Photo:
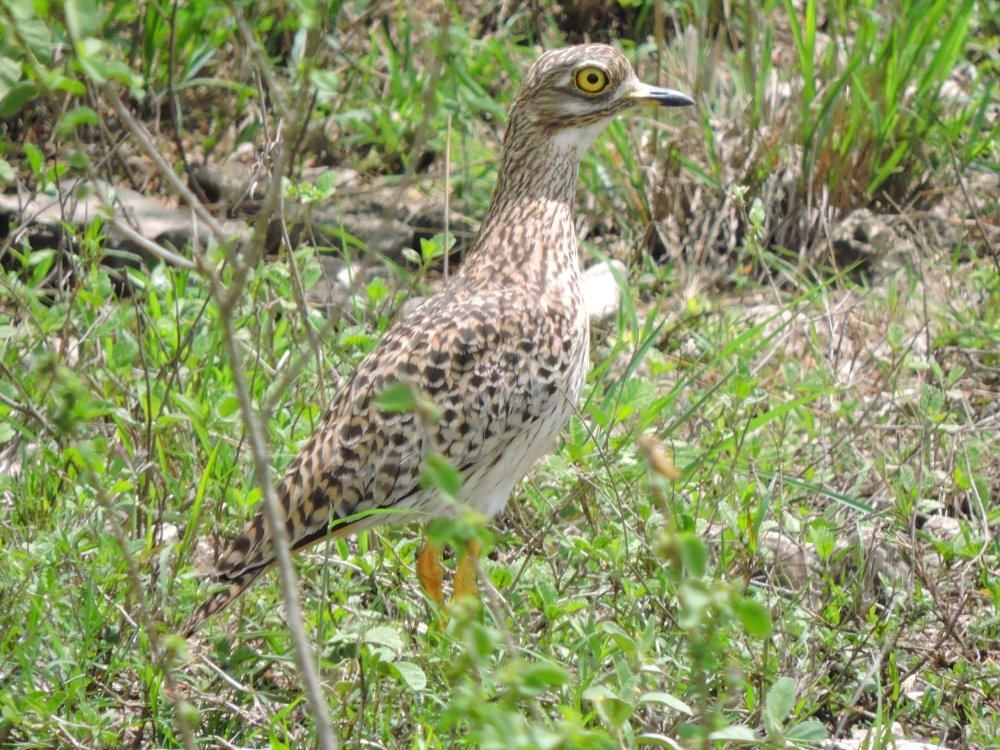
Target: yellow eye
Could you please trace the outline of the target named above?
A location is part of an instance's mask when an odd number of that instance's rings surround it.
[[[602,92],[607,87],[609,82],[607,74],[599,68],[591,66],[582,68],[575,73],[574,77],[574,81],[578,89],[586,93],[595,94]]]

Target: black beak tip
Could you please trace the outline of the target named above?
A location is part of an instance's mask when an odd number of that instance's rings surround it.
[[[696,103],[694,99],[686,95],[676,91],[670,90],[664,90],[656,93],[652,98],[661,106],[666,107],[681,107],[692,106]]]

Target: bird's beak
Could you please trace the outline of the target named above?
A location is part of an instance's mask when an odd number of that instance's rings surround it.
[[[695,105],[694,99],[676,90],[651,86],[640,81],[634,90],[627,97],[640,104],[665,106],[666,107],[678,107]]]

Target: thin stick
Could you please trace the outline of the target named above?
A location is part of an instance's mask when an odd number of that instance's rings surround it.
[[[277,110],[278,118],[283,120],[290,115],[283,88],[278,81],[253,31],[248,25],[240,8],[232,2],[226,2],[227,6],[236,22],[248,50],[256,65],[256,69],[266,85],[271,97],[272,106]]]
[[[4,374],[13,385],[21,397],[24,403],[20,404],[12,400],[7,400],[5,396],[5,403],[9,406],[34,417],[49,433],[54,434],[56,431],[52,424],[39,412],[32,402],[28,393],[20,381],[10,369],[0,360],[0,373]]]
[[[272,165],[272,177],[262,205],[261,213],[254,225],[248,257],[244,263],[235,265],[231,287],[227,296],[220,283],[216,283],[214,293],[218,302],[218,311],[224,325],[226,342],[235,388],[255,465],[255,478],[264,495],[263,509],[267,529],[272,541],[281,585],[281,591],[293,647],[294,657],[313,720],[319,746],[323,750],[337,750],[338,744],[313,660],[299,604],[298,592],[289,543],[279,502],[270,477],[270,457],[261,421],[254,416],[251,396],[241,358],[233,319],[234,309],[243,292],[251,266],[259,262],[271,216],[280,206],[281,178],[290,159],[290,151],[299,127],[305,127],[308,102],[308,76],[301,89],[283,132],[289,137],[284,138],[280,127],[276,133],[278,151]]]
[[[447,118],[445,163],[444,228],[443,227],[444,237],[443,241],[444,247],[444,256],[443,271],[444,281],[447,282],[449,274],[449,220],[450,208],[449,204],[450,198],[450,157],[451,145],[452,117],[450,113]]]
[[[268,451],[261,425],[253,413],[251,398],[243,367],[230,309],[223,315],[229,359],[249,443],[254,459],[256,484],[264,491],[263,511],[274,549],[288,625],[294,647],[293,651],[304,691],[311,711],[319,746],[324,750],[337,750],[338,744],[333,731],[327,706],[310,652],[299,602],[297,583],[292,562],[290,547],[277,495],[271,482]]]
[[[501,596],[483,568],[477,556],[470,558],[474,566],[478,579],[484,590],[485,594],[484,600],[499,628],[503,642],[508,651],[508,660],[520,660],[519,652],[508,627],[500,604]],[[540,711],[534,702],[529,702],[529,708],[536,719],[541,720]]]
[[[132,242],[141,247],[147,252],[168,264],[190,271],[205,271],[201,263],[197,263],[175,253],[138,233],[130,225],[116,217],[105,221]],[[103,205],[113,211],[113,207],[102,199]]]
[[[105,86],[105,90],[114,107],[130,130],[176,190],[187,198],[193,211],[205,222],[228,251],[234,263],[233,280],[227,291],[218,276],[206,265],[199,270],[209,278],[223,324],[233,379],[255,465],[255,478],[264,495],[264,513],[274,550],[296,663],[313,719],[319,746],[323,750],[337,750],[338,744],[333,731],[328,709],[313,662],[298,601],[298,593],[288,540],[276,494],[270,481],[269,454],[262,426],[253,413],[252,401],[237,342],[233,317],[234,309],[243,292],[250,269],[260,260],[271,216],[280,207],[281,177],[290,158],[289,142],[277,131],[278,153],[273,163],[273,172],[277,177],[271,181],[258,218],[253,227],[248,257],[241,263],[235,256],[235,250],[218,223],[194,197],[166,163],[141,125],[134,120],[112,88]],[[292,142],[308,116],[308,69],[285,128]],[[280,92],[272,91],[273,102],[281,100]],[[262,65],[261,74],[267,77],[269,71]],[[289,112],[283,105],[280,111]]]
[[[170,99],[174,117],[174,140],[181,160],[189,180],[189,185],[202,203],[210,203],[201,186],[195,178],[184,147],[182,135],[183,125],[181,102],[174,85],[176,34],[176,24],[179,0],[173,0],[169,26],[168,61],[168,95]]]
[[[189,723],[182,706],[182,699],[165,644],[161,640],[161,634],[156,625],[146,597],[146,592],[138,566],[130,551],[129,541],[117,520],[116,510],[102,485],[92,470],[86,468],[82,474],[93,490],[106,515],[105,520],[119,546],[126,565],[126,576],[139,613],[139,619],[142,623],[154,662],[163,676],[166,693],[174,707],[176,720],[185,750],[196,750],[196,742],[193,728]]]
[[[142,124],[135,120],[111,85],[106,83],[102,88],[119,117],[149,157],[155,162],[163,177],[184,199],[215,236],[218,242],[232,254],[233,249],[227,233],[216,219],[202,204],[191,190],[183,183],[163,157],[155,143]]]

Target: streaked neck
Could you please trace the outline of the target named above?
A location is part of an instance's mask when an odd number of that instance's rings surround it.
[[[520,284],[525,283],[544,290],[557,283],[577,283],[579,276],[578,248],[573,213],[580,156],[586,145],[578,139],[565,137],[566,130],[554,136],[528,123],[521,126],[513,122],[504,146],[498,178],[489,209],[484,219],[474,249],[462,267],[464,283]]]

